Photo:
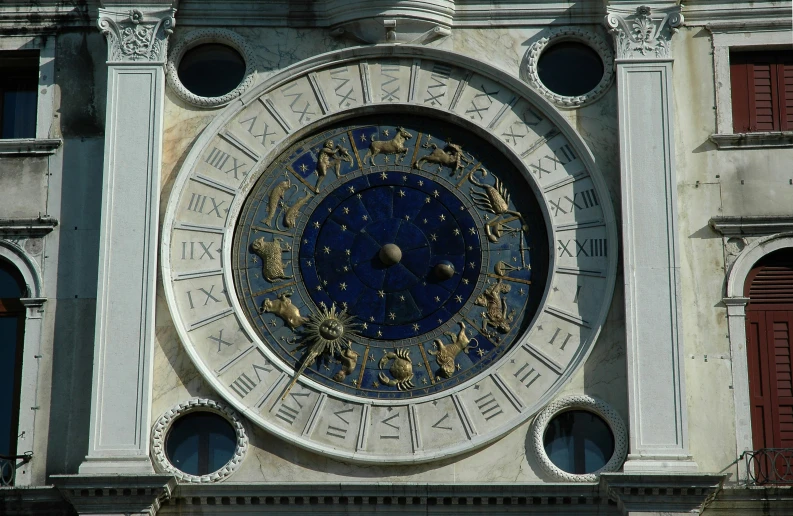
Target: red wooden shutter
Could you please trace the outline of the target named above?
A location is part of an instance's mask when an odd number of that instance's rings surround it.
[[[780,131],[793,129],[793,53],[786,51],[770,51],[766,52],[744,52],[731,54],[730,58],[733,118],[734,132],[738,133],[749,132]]]

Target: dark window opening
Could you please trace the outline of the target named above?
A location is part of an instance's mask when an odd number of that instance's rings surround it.
[[[215,43],[209,43],[196,46],[185,52],[178,65],[178,77],[184,87],[195,95],[203,97],[218,97],[226,94],[238,87],[245,77],[246,64],[241,55],[234,49],[226,45]]]
[[[18,419],[21,385],[22,353],[25,313],[24,307],[19,300],[26,292],[25,283],[14,266],[0,258],[0,394],[0,451],[0,455],[12,456],[17,454]]]
[[[734,133],[777,131],[793,130],[793,51],[736,52],[730,53],[730,66],[733,126]]]
[[[174,467],[186,473],[197,476],[209,474],[220,469],[233,458],[236,447],[236,434],[231,424],[224,418],[214,413],[208,412],[193,412],[177,419],[173,424],[166,438],[166,453],[169,460]]]
[[[0,138],[6,139],[15,138],[35,138],[36,128],[37,96],[39,69],[39,60],[38,51],[0,51]]]
[[[537,66],[538,75],[544,86],[554,93],[564,96],[578,96],[586,94],[593,90],[600,82],[604,74],[604,68],[602,60],[595,50],[583,43],[567,41],[551,45],[540,55]]]
[[[601,418],[592,412],[581,410],[570,410],[557,415],[549,422],[545,432],[543,442],[546,454],[553,464],[563,471],[574,474],[587,474],[598,470],[607,464],[614,452],[614,437],[607,423]]]

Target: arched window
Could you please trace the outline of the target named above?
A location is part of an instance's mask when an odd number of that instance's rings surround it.
[[[744,287],[744,295],[748,300],[746,310],[747,358],[754,450],[769,449],[756,465],[762,471],[757,471],[758,480],[774,482],[781,480],[789,481],[790,472],[783,467],[772,465],[779,460],[785,462],[793,456],[793,380],[791,365],[793,354],[793,248],[783,248],[768,254],[758,261],[747,276]],[[782,474],[787,476],[783,479],[777,478]],[[784,453],[778,449],[788,449]]]
[[[0,259],[0,456],[11,456],[16,455],[17,436],[21,382],[23,341],[25,324],[25,308],[19,299],[27,296],[24,280],[14,266],[5,260]],[[13,473],[4,466],[0,472],[4,480]]]

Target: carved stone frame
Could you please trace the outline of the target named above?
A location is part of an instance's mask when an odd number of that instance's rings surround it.
[[[202,108],[213,108],[223,106],[238,97],[254,84],[256,76],[255,63],[255,56],[252,48],[244,38],[232,30],[216,28],[194,30],[184,35],[171,47],[166,65],[166,76],[168,84],[179,98],[192,105]],[[228,45],[239,52],[246,64],[245,77],[238,86],[227,94],[216,97],[203,97],[190,92],[181,82],[178,76],[178,64],[185,53],[199,44],[216,43]]]
[[[607,403],[597,398],[583,394],[565,396],[549,404],[540,412],[533,422],[530,432],[530,438],[535,455],[543,468],[553,479],[568,482],[597,482],[600,473],[617,471],[622,465],[626,458],[628,445],[628,435],[624,422],[618,413]],[[610,429],[614,437],[614,451],[609,461],[601,468],[592,473],[584,474],[575,474],[564,471],[555,465],[546,454],[543,440],[548,423],[558,414],[571,410],[583,410],[596,414],[604,420]]]
[[[527,52],[526,78],[530,85],[558,107],[570,109],[577,108],[591,103],[598,99],[607,91],[614,79],[614,58],[612,50],[604,38],[592,31],[576,27],[559,27],[550,30],[546,35],[532,44]],[[566,96],[555,93],[548,89],[541,81],[538,74],[538,62],[541,55],[547,48],[564,41],[571,41],[583,43],[593,49],[600,57],[603,63],[604,72],[600,82],[590,91],[580,96]]]
[[[248,448],[248,438],[246,429],[240,417],[236,411],[222,402],[201,398],[194,398],[175,405],[164,413],[153,425],[151,437],[151,455],[156,469],[163,473],[173,475],[181,482],[198,483],[209,483],[223,481],[235,472],[241,465]],[[233,457],[220,469],[207,475],[198,476],[186,473],[175,467],[169,460],[165,451],[167,436],[173,423],[180,417],[195,412],[207,412],[216,414],[227,420],[235,430],[236,436],[236,445]]]

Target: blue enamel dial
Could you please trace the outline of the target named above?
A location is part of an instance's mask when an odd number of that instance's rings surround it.
[[[488,144],[456,126],[415,118],[384,122],[365,119],[324,131],[294,145],[259,173],[238,220],[232,250],[236,294],[258,337],[257,345],[268,347],[302,379],[308,378],[330,389],[365,398],[384,399],[413,398],[433,394],[462,383],[485,370],[522,336],[535,313],[544,289],[548,257],[547,238],[534,192],[507,159]]]

